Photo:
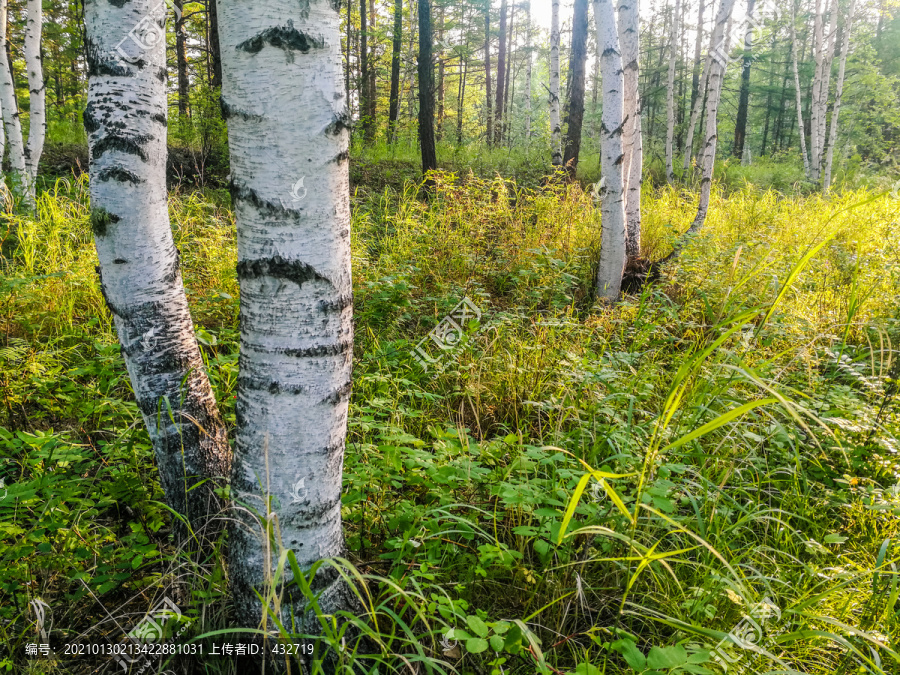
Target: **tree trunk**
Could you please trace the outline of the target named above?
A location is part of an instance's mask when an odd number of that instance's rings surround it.
[[[511,146],[512,142],[510,130],[511,120],[510,99],[514,92],[514,81],[511,81],[512,75],[512,65],[514,58],[513,47],[514,49],[515,11],[515,3],[509,9],[510,16],[508,27],[508,31],[507,60],[505,74],[504,95],[503,134],[506,138],[506,142]]]
[[[491,73],[490,42],[490,0],[485,0],[484,26],[485,26],[484,56],[486,99],[486,137],[487,145],[490,147],[493,141],[493,111]]]
[[[506,62],[506,52],[507,46],[506,42],[507,24],[507,0],[501,0],[499,24],[499,39],[494,114],[495,115],[493,144],[498,147],[501,143],[503,124],[503,114]]]
[[[531,21],[531,4],[530,0],[526,0],[526,41],[525,50],[526,54],[525,115],[525,134],[526,144],[531,140],[532,128],[531,130],[532,120],[532,51],[531,34],[532,30]]]
[[[24,143],[15,92],[15,86],[12,73],[8,36],[8,0],[0,0],[0,43],[4,48],[0,48],[0,109],[2,113],[6,143],[8,147],[8,159],[14,185],[20,196],[31,210],[29,173],[26,163]]]
[[[218,17],[218,3],[222,0],[207,0],[207,4],[209,31],[209,49],[212,66],[212,77],[209,85],[214,88],[218,88],[222,86],[222,74],[221,53],[219,36]]]
[[[755,5],[755,0],[748,0],[747,13],[747,23],[744,44],[744,51],[742,63],[743,67],[741,77],[741,82],[738,111],[736,121],[732,153],[734,157],[742,158],[744,154],[744,147],[746,134],[750,91],[750,73],[752,62],[752,54],[754,23],[753,12]]]
[[[28,177],[29,203],[33,203],[35,197],[36,181],[40,159],[42,155],[47,126],[46,115],[46,88],[43,73],[41,46],[42,24],[42,0],[28,0],[26,7],[27,14],[24,49],[29,95],[29,132],[27,145],[24,149]]]
[[[625,207],[622,134],[624,122],[624,79],[617,27],[615,10],[612,0],[593,0],[593,5],[597,36],[597,49],[601,69],[603,92],[601,127],[601,180],[600,184],[601,204],[601,252],[597,275],[597,295],[608,302],[613,302],[619,297],[626,260],[627,231],[625,216]]]
[[[766,110],[764,124],[761,147],[760,152],[760,156],[765,156],[768,138],[772,104],[772,93],[774,82],[774,67],[769,71],[769,80],[768,80],[765,109]],[[772,43],[771,50],[774,55],[776,49],[776,44],[777,32],[773,32],[772,37]]]
[[[233,198],[239,241],[237,273],[241,289],[241,347],[237,410],[238,426],[231,492],[244,508],[235,510],[229,562],[238,625],[257,627],[263,610],[255,591],[264,593],[280,551],[291,548],[304,571],[321,559],[342,555],[341,482],[350,390],[353,345],[348,142],[349,113],[343,89],[337,2],[311,0],[306,12],[298,12],[295,0],[268,0],[262,13],[256,0],[222,0],[223,107],[228,116]],[[320,591],[319,605],[326,614],[347,606],[346,588],[331,568],[322,567],[311,587]],[[292,576],[286,569],[280,618],[290,624],[290,613],[295,611],[301,631],[317,630],[304,598],[288,587]]]
[[[693,101],[684,148],[683,169],[686,175],[689,168],[693,154],[694,138],[696,127],[700,114],[704,98],[698,95]],[[707,56],[703,73],[703,90],[707,91],[707,82],[709,75],[711,58]]]
[[[568,99],[566,103],[564,124],[566,128],[563,164],[571,177],[575,178],[579,156],[583,124],[587,38],[588,30],[588,0],[575,0],[574,6],[572,43],[570,54],[568,82]]]
[[[436,140],[441,140],[443,133],[443,128],[445,112],[445,74],[444,51],[444,7],[442,6],[440,11],[439,24],[440,22],[439,35],[439,50],[437,55],[438,67],[437,98],[437,113]]]
[[[838,76],[836,87],[835,99],[831,119],[827,153],[824,172],[823,189],[827,192],[831,184],[834,150],[837,140],[838,123],[845,77],[846,63],[849,50],[855,0],[850,0],[847,17],[843,30],[843,36]]]
[[[560,102],[560,35],[559,20],[560,0],[552,0],[550,44],[549,87],[549,109],[551,136],[551,160],[553,166],[561,166],[563,161],[561,149]]]
[[[693,234],[702,227],[708,212],[717,142],[717,113],[724,77],[726,64],[716,59],[708,59],[707,96],[705,145],[701,156],[702,160],[701,164],[702,172],[700,201],[697,214],[688,232]],[[736,0],[722,0],[715,22],[710,43],[710,52],[725,39],[725,28]]]
[[[816,70],[813,83],[811,125],[811,179],[818,183],[822,176],[826,127],[827,103],[829,93],[834,40],[836,32],[837,0],[833,0],[831,9],[828,33],[824,33],[825,16],[821,10],[821,0],[816,0],[814,36]],[[826,0],[826,11],[830,3]]]
[[[368,22],[370,35],[369,46],[370,52],[368,62],[368,78],[367,82],[368,92],[367,100],[368,102],[368,115],[370,127],[371,140],[374,140],[377,134],[377,68],[376,23],[377,16],[374,4],[374,0],[369,0],[369,7]]]
[[[434,93],[433,40],[431,10],[431,0],[418,0],[419,51],[418,56],[418,77],[419,105],[418,122],[423,171],[428,183],[427,175],[429,171],[437,169],[434,127]]]
[[[676,0],[670,31],[669,41],[670,47],[670,59],[668,69],[667,94],[667,125],[666,148],[666,176],[669,183],[674,182],[674,167],[673,163],[674,149],[675,109],[675,85],[676,65],[678,57],[677,43],[681,9],[681,0]]]
[[[369,97],[370,93],[369,86],[369,68],[367,12],[367,0],[360,0],[360,48],[359,55],[361,67],[359,93],[359,107],[360,125],[365,143],[371,143],[374,137],[374,121],[369,117],[370,109]]]
[[[465,30],[465,45],[460,64],[461,71],[458,84],[457,109],[457,144],[462,146],[463,134],[464,102],[468,67],[469,51],[469,31]],[[466,13],[464,10],[463,15],[463,25],[468,26],[466,19]]]
[[[392,41],[391,76],[389,112],[389,143],[393,144],[396,140],[396,129],[399,111],[399,97],[400,63],[402,43],[402,0],[394,0],[394,17]]]
[[[174,0],[176,19],[174,25],[174,29],[176,40],[176,57],[178,88],[178,100],[179,114],[184,117],[189,116],[189,91],[188,70],[183,10],[183,0]]]
[[[114,320],[130,380],[157,457],[162,487],[170,508],[186,517],[195,533],[216,534],[210,520],[222,507],[213,489],[222,486],[229,471],[230,449],[197,343],[180,272],[179,257],[169,224],[166,187],[166,85],[158,76],[165,65],[165,42],[162,38],[142,49],[132,64],[120,57],[121,50],[139,47],[118,42],[143,17],[150,17],[157,25],[164,26],[166,6],[151,0],[134,0],[121,8],[104,0],[88,0],[84,5],[88,69],[88,92],[84,120],[90,151],[91,222],[98,256],[101,291]],[[173,524],[177,539],[184,540],[186,533],[178,520]]]
[[[639,5],[638,0],[620,0],[618,8],[618,29],[623,66],[624,90],[623,146],[624,160],[623,173],[625,184],[625,205],[627,229],[627,256],[634,258],[640,257],[641,249],[641,197],[643,148],[642,144],[641,107],[639,92]]]
[[[695,47],[695,52],[692,76],[691,103],[690,107],[693,112],[701,91],[701,84],[700,80],[702,63],[702,46],[705,5],[705,0],[699,0]],[[686,146],[690,147],[692,143],[686,143]]]

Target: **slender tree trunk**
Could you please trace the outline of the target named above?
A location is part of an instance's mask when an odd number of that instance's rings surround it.
[[[184,0],[174,0],[176,11],[176,19],[174,25],[174,29],[176,40],[176,59],[178,86],[178,102],[179,114],[184,117],[189,116],[189,92],[188,69],[183,9]]]
[[[564,125],[566,129],[563,160],[563,164],[571,177],[575,178],[580,151],[583,123],[588,24],[588,0],[575,0],[574,4],[572,45],[570,52],[568,83],[568,99],[566,103]]]
[[[702,227],[708,212],[717,142],[717,115],[725,71],[725,64],[715,59],[708,60],[706,129],[704,150],[701,154],[702,160],[702,172],[700,200],[697,214],[688,232],[693,234]],[[725,28],[736,0],[722,0],[716,18],[710,43],[710,52],[725,39]]]
[[[493,117],[492,84],[490,45],[490,0],[485,0],[484,26],[485,26],[484,56],[486,99],[486,139],[488,147],[492,146],[493,140]]]
[[[436,140],[441,141],[443,134],[443,128],[445,112],[445,75],[444,52],[444,9],[442,5],[440,12],[439,21],[439,50],[437,55],[438,67],[437,98],[437,113]]]
[[[514,53],[515,3],[509,9],[508,39],[504,91],[503,136],[507,138],[507,143],[511,145],[510,126],[511,121],[510,100],[513,90],[514,82],[511,82],[512,72],[512,65],[514,58]]]
[[[346,36],[345,53],[345,66],[344,70],[345,84],[345,93],[348,103],[348,108],[352,116],[351,93],[351,77],[352,65],[351,61],[352,47],[352,16],[353,0],[347,0]]]
[[[503,113],[506,61],[506,52],[507,46],[506,42],[507,24],[507,0],[501,0],[500,16],[499,21],[499,40],[497,64],[497,71],[494,112],[495,116],[494,127],[494,137],[493,142],[495,146],[499,146],[501,142],[502,131],[503,127]]]
[[[400,64],[402,44],[402,0],[394,0],[394,17],[392,41],[391,76],[389,112],[389,143],[393,144],[396,140],[396,129],[399,111],[399,96]]]
[[[679,25],[681,18],[681,0],[676,0],[673,17],[671,21],[669,45],[670,45],[670,58],[668,66],[667,97],[667,125],[666,148],[666,173],[668,182],[674,182],[674,167],[673,163],[674,149],[675,114],[675,86],[676,64],[678,57],[677,45]]]
[[[850,43],[850,36],[855,6],[854,0],[850,0],[845,24],[843,28],[843,37],[841,49],[841,55],[834,103],[829,134],[828,146],[823,179],[823,189],[827,192],[831,184],[834,150],[837,140],[838,123],[845,77],[846,64]]]
[[[170,508],[186,517],[195,533],[215,534],[210,520],[222,507],[214,491],[229,473],[230,451],[224,424],[220,417],[196,339],[180,272],[179,256],[169,225],[166,186],[166,125],[167,103],[165,83],[157,76],[165,65],[165,40],[159,40],[142,51],[133,64],[118,57],[117,44],[143,16],[164,26],[166,6],[151,0],[133,0],[120,8],[105,0],[86,0],[84,7],[88,69],[88,92],[84,120],[90,147],[91,222],[98,256],[101,290],[113,317],[133,390],[155,451],[163,490]],[[177,519],[174,527],[177,539],[184,539],[186,533]]]
[[[705,0],[699,0],[694,62],[692,74],[691,107],[692,112],[697,104],[697,100],[701,93],[701,84],[700,80],[702,63],[702,44],[704,29]],[[690,147],[692,143],[685,143]]]
[[[303,571],[322,559],[342,555],[341,480],[351,378],[353,341],[348,152],[349,113],[342,85],[338,5],[326,0],[310,0],[308,11],[298,12],[295,0],[268,0],[262,13],[256,0],[222,0],[223,108],[228,116],[233,198],[239,241],[237,273],[241,288],[241,346],[237,409],[238,426],[231,489],[239,505],[230,539],[230,576],[239,626],[258,626],[263,608],[255,592],[264,593],[281,550],[292,549]],[[348,605],[346,588],[332,568],[322,567],[312,581],[321,610],[329,614]],[[316,630],[316,621],[307,610],[306,599],[292,589],[287,569],[280,617],[289,624],[294,611],[301,631]]]
[[[798,68],[798,49],[795,24],[796,24],[796,4],[795,0],[791,0],[791,20],[790,20],[792,63],[796,97],[796,109],[800,142],[800,147],[804,168],[804,174],[808,181],[811,176],[809,159],[807,151],[802,109],[802,99]]]
[[[419,51],[418,58],[418,72],[419,112],[418,116],[419,138],[421,148],[423,172],[427,177],[429,171],[437,169],[437,164],[434,129],[434,74],[432,46],[433,47],[431,8],[431,0],[418,0]]]
[[[828,95],[830,86],[831,66],[836,28],[837,8],[837,0],[833,0],[831,9],[828,33],[824,33],[825,16],[821,9],[821,0],[816,0],[814,35],[816,70],[813,83],[811,125],[811,179],[816,182],[820,181],[823,167]],[[826,12],[832,3],[826,0]]]
[[[531,20],[531,0],[526,0],[526,42],[525,49],[526,57],[525,110],[525,134],[526,144],[531,141],[532,129],[532,48],[531,35],[532,31]]]
[[[766,90],[766,99],[765,110],[766,110],[763,129],[762,142],[760,152],[760,156],[765,156],[768,139],[772,106],[772,93],[774,82],[774,69],[770,69],[768,83]],[[772,34],[772,52],[775,53],[776,39],[776,33]]]
[[[694,138],[697,123],[700,116],[702,106],[704,101],[704,97],[698,95],[693,101],[684,147],[683,169],[686,174],[690,166],[693,154]],[[712,58],[707,57],[703,73],[703,89],[707,91],[707,84]]]
[[[28,179],[29,202],[33,202],[35,197],[36,181],[40,159],[42,155],[47,126],[46,115],[46,88],[43,73],[41,45],[42,25],[42,0],[28,0],[26,7],[27,12],[24,50],[30,103],[29,114],[29,132],[27,145],[24,149]]]
[[[625,214],[622,131],[624,123],[624,75],[618,35],[615,9],[612,0],[593,0],[593,5],[597,36],[597,49],[602,76],[603,90],[601,129],[601,252],[597,275],[597,295],[608,302],[616,301],[619,297],[626,260],[627,232]]]
[[[222,76],[221,53],[219,37],[218,16],[218,10],[217,5],[222,0],[207,0],[207,5],[208,19],[209,41],[208,45],[212,67],[212,77],[210,83],[211,87],[218,88],[222,86]]]
[[[374,121],[369,117],[370,111],[369,97],[370,93],[369,84],[369,68],[367,6],[367,0],[360,0],[360,47],[359,52],[360,64],[359,110],[361,126],[364,141],[368,144],[374,139]]]
[[[461,60],[461,71],[458,84],[457,109],[457,145],[461,146],[463,138],[464,105],[469,56],[469,31],[465,30],[465,45]],[[463,26],[468,27],[468,23],[464,11],[463,20]]]
[[[753,33],[754,29],[753,13],[755,5],[755,0],[748,0],[747,13],[747,23],[745,37],[738,111],[736,121],[732,153],[734,157],[740,158],[744,157],[744,145],[746,136],[750,89],[750,74],[752,62]]]
[[[553,166],[561,166],[563,162],[563,157],[561,149],[560,98],[560,35],[559,20],[560,0],[552,0],[550,44],[549,87],[549,108],[551,139],[551,160]]]
[[[377,16],[374,4],[374,0],[369,0],[369,7],[368,22],[370,37],[369,43],[368,74],[367,86],[368,88],[368,117],[370,121],[370,128],[371,139],[374,140],[377,134],[378,125],[377,120],[377,56],[376,33],[376,24]]]
[[[639,91],[639,0],[620,0],[618,7],[618,30],[624,74],[624,116],[623,145],[624,161],[623,174],[625,182],[625,206],[627,230],[627,256],[634,258],[639,257],[641,252],[641,195],[643,150],[641,120],[641,104]],[[656,69],[658,74],[661,70],[661,65]]]
[[[598,95],[600,87],[599,61],[599,56],[593,59],[592,70],[591,114],[590,135],[592,140],[596,139],[597,134],[598,112]],[[596,53],[596,44],[594,50]],[[597,41],[595,36],[594,41]]]
[[[0,49],[0,109],[2,113],[6,142],[8,149],[8,159],[14,185],[28,208],[32,208],[29,173],[26,161],[25,151],[12,71],[8,35],[8,0],[0,0],[0,42],[5,48]]]

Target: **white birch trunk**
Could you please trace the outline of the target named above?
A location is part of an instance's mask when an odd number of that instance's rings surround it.
[[[338,11],[331,0],[310,0],[301,12],[295,0],[220,0],[220,27],[223,67],[222,104],[228,123],[233,199],[238,231],[238,277],[241,289],[241,347],[237,410],[238,427],[232,478],[233,496],[242,506],[231,539],[230,568],[238,618],[245,627],[259,624],[262,608],[253,590],[264,592],[280,550],[293,549],[301,568],[342,553],[341,486],[353,350],[349,183],[349,116],[342,78]],[[345,603],[344,588],[325,567],[312,585],[324,593],[319,603],[326,613]],[[294,595],[283,599],[284,619],[292,609],[305,624],[305,599]]]
[[[0,107],[2,111],[3,123],[8,150],[8,157],[14,186],[19,195],[29,207],[31,206],[29,185],[28,170],[26,165],[22,132],[19,114],[16,104],[13,81],[7,56],[6,43],[8,39],[7,32],[8,0],[0,0]]]
[[[525,24],[526,42],[525,48],[526,60],[525,109],[525,135],[526,143],[531,140],[532,106],[532,64],[531,41],[531,5],[530,0],[526,4],[526,20]]]
[[[815,65],[811,96],[810,125],[810,177],[813,181],[818,182],[820,170],[820,157],[818,152],[819,142],[819,116],[823,113],[821,109],[821,92],[823,80],[824,54],[824,25],[822,7],[822,0],[815,0],[813,36],[813,49]]]
[[[639,0],[619,0],[617,22],[623,68],[624,98],[624,116],[623,145],[624,161],[623,174],[625,182],[625,206],[627,230],[627,256],[634,258],[640,257],[641,248],[641,196],[642,174],[642,135],[639,90]]]
[[[666,176],[669,183],[674,182],[674,142],[675,120],[675,82],[677,55],[677,43],[681,17],[681,0],[676,0],[671,26],[669,40],[669,54],[670,60],[668,70],[667,93],[667,124],[666,147]]]
[[[593,0],[593,5],[597,36],[597,48],[601,72],[603,91],[601,123],[601,218],[602,230],[601,251],[597,277],[597,295],[608,303],[618,299],[627,258],[627,231],[625,215],[624,176],[623,168],[624,80],[615,9],[612,0]]]
[[[38,172],[38,168],[43,149],[46,132],[45,85],[43,74],[41,53],[42,17],[42,0],[28,0],[24,49],[30,103],[29,116],[29,132],[27,144],[25,148],[26,167],[29,174],[29,188],[31,200],[35,195],[35,182]]]
[[[804,175],[808,181],[810,178],[810,166],[806,143],[806,138],[802,110],[802,96],[798,68],[798,47],[796,35],[796,7],[795,0],[791,0],[791,17],[790,26],[792,46],[792,64],[794,79],[796,99],[796,109],[801,152],[804,168]]]
[[[550,42],[549,93],[549,112],[551,132],[551,153],[553,166],[561,166],[563,158],[561,146],[560,93],[560,35],[559,18],[560,0],[552,0],[552,8]]]
[[[717,143],[717,113],[725,72],[725,64],[718,59],[710,58],[707,62],[708,69],[705,141],[700,153],[702,174],[700,200],[697,214],[688,232],[693,234],[702,227],[708,210],[710,197]],[[710,43],[710,53],[722,42],[735,0],[722,0],[715,22]]]
[[[167,98],[164,77],[165,59],[164,6],[154,0],[133,0],[120,7],[107,0],[86,0],[84,10],[89,93],[84,116],[90,151],[91,222],[98,256],[101,290],[112,314],[132,386],[156,454],[162,487],[171,508],[187,516],[195,531],[210,524],[207,517],[221,510],[212,488],[223,485],[229,471],[229,446],[196,340],[180,272],[179,257],[169,224],[166,187]],[[138,36],[148,48],[142,49],[128,34],[139,24],[148,30]],[[135,57],[132,63],[121,59],[116,48]],[[175,522],[176,535],[182,539],[186,532]],[[195,488],[205,478],[213,479]]]
[[[824,192],[828,190],[831,184],[834,150],[837,140],[838,123],[845,77],[846,63],[849,49],[855,1],[850,0],[847,17],[844,28],[840,62],[834,104],[832,114],[824,172],[823,185]]]
[[[683,165],[683,169],[686,173],[690,167],[693,151],[694,137],[697,123],[699,119],[703,104],[703,93],[707,87],[710,69],[711,57],[707,56],[704,65],[697,96],[692,107],[685,143]]]

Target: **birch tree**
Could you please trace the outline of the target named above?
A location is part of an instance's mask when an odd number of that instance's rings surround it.
[[[675,121],[675,85],[676,65],[678,54],[677,45],[679,29],[681,18],[681,0],[676,0],[673,17],[671,21],[669,39],[669,58],[667,88],[667,124],[666,147],[666,174],[668,183],[674,182],[674,168],[673,161]]]
[[[585,74],[587,39],[589,25],[588,8],[588,0],[575,0],[572,25],[572,42],[570,52],[568,75],[568,93],[565,109],[565,120],[566,132],[564,138],[563,163],[571,177],[575,177],[580,152],[584,112]]]
[[[816,0],[814,26],[815,73],[812,87],[810,149],[811,179],[816,182],[820,182],[823,166],[828,96],[829,92],[834,43],[836,36],[837,0],[833,0],[835,7],[831,7],[828,31],[825,33],[825,21],[829,6],[828,0],[826,0],[826,12],[822,13],[821,0]]]
[[[744,150],[749,108],[750,86],[750,78],[752,62],[752,55],[754,24],[753,15],[756,0],[748,0],[747,9],[747,23],[744,42],[744,51],[742,62],[741,83],[738,108],[732,152],[733,156],[743,160],[745,156]]]
[[[532,103],[531,99],[532,91],[532,64],[531,41],[531,5],[530,0],[526,0],[526,10],[525,33],[526,38],[525,51],[526,64],[525,99],[525,139],[527,144],[531,138],[531,123]]]
[[[42,23],[42,0],[28,0],[26,7],[26,26],[24,44],[24,50],[29,96],[29,132],[27,144],[24,150],[28,180],[29,199],[33,202],[35,195],[36,180],[40,158],[42,154],[46,132],[45,85],[43,73],[41,47]]]
[[[801,153],[804,167],[804,175],[808,181],[810,178],[810,164],[806,144],[806,138],[802,110],[802,95],[798,69],[798,46],[796,34],[796,4],[798,0],[791,0],[790,36],[792,47],[792,66],[794,79],[796,100],[796,110]]]
[[[628,234],[627,239],[627,256],[634,258],[640,257],[641,248],[641,222],[642,144],[641,109],[639,90],[639,0],[619,0],[617,21],[623,67],[624,91],[623,143],[624,163],[623,173],[625,182],[625,209]]]
[[[213,491],[229,473],[230,449],[197,343],[180,272],[179,257],[169,224],[166,188],[166,86],[158,74],[165,68],[164,6],[154,0],[137,0],[121,5],[103,0],[85,0],[84,13],[89,79],[84,122],[90,149],[91,222],[98,257],[101,291],[114,321],[129,377],[156,455],[162,487],[171,508],[185,516],[195,531],[204,527],[221,506]],[[176,537],[184,538],[184,528],[176,521]]]
[[[602,79],[601,150],[601,179],[599,187],[599,194],[601,201],[601,252],[597,275],[597,295],[608,302],[618,300],[626,261],[627,231],[626,226],[623,164],[624,78],[615,10],[612,0],[593,0],[593,6],[597,36],[597,47]]]
[[[549,110],[551,137],[551,157],[553,166],[562,166],[560,107],[560,33],[559,20],[560,0],[552,0],[550,43],[549,90]]]
[[[237,406],[238,422],[231,491],[241,506],[231,540],[230,571],[237,616],[243,625],[258,625],[263,610],[254,590],[264,588],[279,550],[292,549],[304,571],[319,560],[342,554],[341,481],[350,389],[353,346],[349,185],[349,115],[341,74],[339,15],[332,0],[310,0],[301,12],[295,0],[220,0],[223,76],[222,105],[228,119],[233,201],[238,233],[238,274],[241,298],[241,348]],[[327,614],[343,603],[345,588],[323,569],[312,585],[322,592],[319,604]],[[302,622],[306,605],[303,597],[289,596],[282,603],[285,621],[290,610],[296,610]]]
[[[6,46],[8,38],[7,32],[8,26],[8,0],[0,0],[0,107],[2,114],[6,143],[8,147],[8,159],[14,186],[29,207],[30,205],[29,173],[26,163],[21,124],[15,96],[15,87],[12,77]]]
[[[854,0],[850,0],[847,17],[844,26],[839,69],[829,134],[823,181],[823,188],[825,192],[830,188],[831,182],[834,151],[837,140],[838,123],[845,78],[846,64],[850,43],[850,34],[852,29],[853,15],[855,7]]]
[[[687,233],[694,233],[701,228],[705,220],[709,205],[718,137],[717,132],[717,114],[727,61],[723,58],[708,58],[707,96],[705,142],[700,155],[702,172],[700,200],[697,214]],[[710,43],[710,54],[714,53],[720,44],[726,44],[725,53],[727,53],[727,42],[726,27],[736,0],[722,0],[715,21]]]

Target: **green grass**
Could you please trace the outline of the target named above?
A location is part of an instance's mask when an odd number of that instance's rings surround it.
[[[384,671],[408,672],[401,655],[427,672],[496,673],[719,673],[708,652],[764,597],[779,608],[757,650],[729,649],[746,673],[788,668],[823,674],[898,673],[898,514],[900,283],[900,201],[862,189],[822,196],[762,190],[727,179],[715,189],[707,226],[657,284],[609,309],[592,302],[591,287],[599,244],[599,214],[583,189],[524,177],[521,184],[493,176],[500,156],[459,155],[480,170],[441,177],[432,203],[416,201],[415,163],[383,148],[354,166],[358,187],[353,202],[353,255],[357,338],[343,509],[348,551],[343,573],[366,580],[365,611],[346,617],[357,627],[340,658],[374,673],[373,660],[359,662],[354,635],[367,634]],[[0,502],[0,663],[21,672],[84,672],[106,660],[27,664],[22,647],[36,638],[29,601],[40,598],[52,608],[55,634],[95,642],[118,634],[108,615],[131,628],[158,597],[175,592],[194,637],[230,626],[224,573],[218,563],[200,567],[172,548],[152,457],[97,284],[84,182],[62,182],[40,199],[38,220],[18,219],[19,246],[0,283],[0,361],[2,473],[9,495]],[[223,191],[172,194],[171,217],[198,333],[225,419],[232,425],[238,338],[234,222]],[[695,214],[695,191],[651,186],[645,193],[643,246],[649,258],[664,256]],[[410,351],[465,296],[484,313],[462,345],[425,373]],[[330,644],[341,644],[341,631],[321,616]],[[204,672],[237,672],[224,660]]]

